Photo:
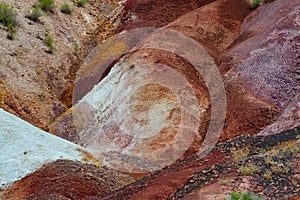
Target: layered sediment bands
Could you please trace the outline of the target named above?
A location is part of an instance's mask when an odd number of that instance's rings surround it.
[[[127,0],[121,13],[120,20],[122,22],[116,32],[120,32],[124,30],[128,30],[136,28],[147,27],[160,27],[168,24],[185,14],[198,8],[202,6],[210,3],[215,0],[191,0],[193,1],[187,0],[176,1],[168,0],[164,1],[158,0],[152,0],[148,1],[142,0]]]
[[[243,21],[249,12],[249,5],[244,1],[238,1],[218,0],[199,8],[192,11],[178,18],[166,26],[166,27],[180,32],[196,40],[206,49],[208,53],[216,59],[238,38]]]
[[[275,2],[263,5],[242,23],[243,19],[250,11],[243,2],[224,0],[214,2],[186,14],[166,26],[167,29],[182,33],[198,42],[218,61],[218,67],[221,72],[226,90],[226,104],[216,106],[219,108],[226,107],[226,122],[219,140],[226,140],[235,136],[245,134],[256,134],[276,120],[279,113],[283,111],[287,104],[297,93],[299,86],[299,24],[299,8],[296,0],[289,3],[280,0]],[[161,35],[152,34],[152,29],[145,29],[138,34],[135,41],[120,41],[112,39],[103,45],[95,49],[82,68],[75,85],[75,102],[84,97],[97,83],[105,84],[102,97],[107,96],[128,99],[128,109],[125,113],[125,117],[129,112],[135,117],[122,128],[112,122],[110,126],[100,128],[107,133],[106,137],[119,144],[110,150],[113,158],[119,156],[113,149],[132,148],[133,134],[120,136],[131,128],[132,132],[149,130],[140,125],[156,125],[160,123],[149,123],[148,119],[154,119],[152,114],[164,109],[151,105],[173,99],[173,94],[164,87],[153,84],[139,85],[139,81],[147,80],[146,76],[140,72],[156,74],[152,66],[157,65],[157,70],[165,70],[157,64],[168,65],[182,76],[189,83],[197,98],[200,110],[203,114],[198,117],[201,125],[198,129],[198,134],[191,146],[189,154],[194,153],[199,149],[211,120],[213,108],[209,85],[203,74],[196,74],[195,65],[188,60],[196,57],[196,53],[185,53],[191,50],[188,45],[180,47],[170,53],[158,48],[159,42],[150,49],[133,49],[143,38],[151,32],[152,41],[159,41],[168,40]],[[70,133],[60,124],[73,124],[69,113],[58,119],[51,129],[58,135],[63,135],[66,139]],[[96,114],[93,106],[86,106],[82,109],[75,107],[77,113],[86,113],[87,117],[79,121],[79,130],[83,131],[88,122],[95,120],[89,113]],[[144,141],[150,149],[156,149],[152,145],[161,146],[160,140],[164,142],[171,141],[176,131],[167,130],[164,138],[151,141]],[[172,126],[176,127],[178,120],[177,115],[182,114],[182,108],[178,108],[178,101],[172,101],[167,111],[175,110]],[[124,76],[130,77],[136,91],[131,99],[125,92],[132,87],[129,82],[123,85],[118,85]],[[120,110],[113,111],[109,118],[119,118],[123,111],[120,105]],[[152,97],[159,96],[154,92],[159,90],[163,91],[164,98],[154,101]],[[136,71],[142,75],[129,76],[131,70]],[[130,23],[131,28],[138,28],[141,24]],[[179,44],[177,40],[169,41],[170,46]],[[130,12],[129,7],[124,12],[131,16],[135,12]],[[129,126],[133,121],[137,122],[140,126]],[[164,114],[157,115],[157,119],[164,119]],[[88,144],[88,139],[77,141]],[[142,99],[147,106],[139,105]],[[136,107],[140,107],[140,114],[136,112]],[[112,91],[112,87],[120,88]],[[234,10],[227,9],[229,5]],[[119,35],[130,33],[126,31]],[[113,102],[105,101],[108,105]],[[243,29],[239,36],[240,28]],[[133,143],[138,147],[139,143]],[[175,84],[178,79],[174,78]],[[135,5],[141,3],[137,1]],[[99,121],[104,119],[99,117]],[[144,18],[135,18],[140,20]],[[123,87],[124,91],[119,89]]]
[[[300,79],[299,41],[300,27],[299,16],[300,12],[299,1],[294,1],[288,2],[279,0],[272,3],[266,4],[257,10],[245,20],[240,38],[236,41],[226,53],[224,57],[220,59],[220,69],[224,74],[225,81],[227,85],[228,110],[227,115],[227,120],[225,132],[226,137],[231,137],[243,133],[255,134],[259,132],[278,118],[278,114],[282,112],[291,100],[299,93]],[[295,114],[289,111],[290,118],[294,118]],[[293,127],[287,126],[285,130]]]
[[[212,73],[207,73],[203,78],[201,73],[212,72],[214,63],[198,44],[199,56],[196,60],[199,68],[205,66],[204,69],[198,71],[193,65],[177,55],[187,56],[191,53],[189,49],[185,50],[179,49],[171,43],[172,37],[176,38],[177,32],[166,32],[158,30],[140,42],[146,43],[139,48],[121,58],[110,70],[107,76],[88,93],[73,109],[74,118],[80,137],[80,143],[84,145],[108,165],[122,171],[142,173],[155,170],[171,163],[180,158],[185,151],[190,148],[192,142],[197,141],[195,149],[199,149],[199,143],[205,135],[207,118],[210,114],[209,105],[209,92],[203,79],[212,80]],[[177,38],[178,45],[184,49],[193,47],[185,40],[181,41]],[[92,81],[81,75],[83,82]],[[129,35],[135,38],[135,32],[130,32]],[[91,70],[99,65],[94,65]],[[81,89],[80,85],[75,85]],[[158,36],[161,41],[157,40]]]
[[[132,177],[125,175],[121,175],[114,171],[109,169],[95,166],[94,165],[86,164],[77,161],[63,160],[58,160],[56,161],[45,165],[33,173],[16,182],[7,190],[3,193],[3,198],[8,200],[23,199],[84,199],[95,196],[103,196],[133,181]]]
[[[230,1],[216,1],[214,3],[204,6],[189,13],[177,19],[166,27],[166,29],[181,33],[191,40],[195,40],[212,55],[217,59],[221,52],[225,50],[237,37],[244,17],[249,13],[248,5],[242,1],[237,3]],[[89,91],[103,78],[103,74],[107,74],[116,64],[128,66],[130,62],[135,62],[133,58],[139,60],[143,57],[135,57],[130,54],[126,56],[132,61],[128,62],[129,59],[121,59],[122,55],[130,52],[137,43],[145,38],[144,36],[153,30],[148,28],[139,31],[136,41],[127,42],[111,39],[99,47],[97,47],[87,59],[79,74],[75,84],[74,103],[81,99]],[[219,85],[221,89],[223,85],[222,79],[218,79],[219,75],[218,72],[211,73],[210,77],[206,80],[201,79],[202,74],[209,74],[208,71],[203,70],[201,75],[189,62],[189,59],[193,60],[198,56],[197,51],[191,47],[193,46],[178,44],[183,45],[170,53],[166,53],[158,50],[145,52],[144,59],[153,56],[152,63],[158,63],[170,65],[192,84],[193,89],[199,100],[200,108],[202,104],[205,108],[211,100],[207,89],[205,89],[207,85]],[[203,140],[209,124],[211,120],[211,110],[207,108],[205,117],[201,118],[201,125],[199,129],[198,139],[192,145],[191,150],[188,154],[199,151],[199,142]],[[66,135],[64,138],[71,138],[67,135],[72,134],[59,124],[71,124],[69,113],[67,116],[61,117],[51,126],[50,130],[57,135]],[[153,33],[152,37],[152,41],[168,41],[170,46],[176,46],[178,41],[174,40],[170,41],[162,35]],[[219,112],[219,122],[223,116],[223,107],[226,107],[226,101],[217,105],[211,106],[215,113]],[[210,140],[213,142],[219,136],[211,134]],[[210,57],[206,52],[205,56],[199,57],[204,63],[205,57]],[[235,12],[231,12],[227,9],[223,10],[224,7],[228,8],[229,5]],[[156,48],[160,45],[156,43],[152,48]],[[184,57],[181,61],[175,61],[180,57]],[[129,15],[133,13],[124,9]],[[221,121],[218,126],[223,126]],[[218,127],[214,132],[219,132]],[[211,91],[214,94],[219,92]],[[132,65],[134,69],[137,65]],[[120,26],[125,23],[121,22]],[[211,82],[207,82],[210,78]],[[88,113],[89,111],[81,111]],[[176,83],[176,78],[173,82]]]
[[[83,7],[74,8],[71,15],[66,15],[60,11],[60,7],[65,2],[60,0],[56,0],[52,15],[46,15],[37,20],[41,23],[36,23],[26,17],[32,9],[33,1],[29,0],[20,1],[16,0],[7,0],[4,2],[13,7],[16,14],[16,25],[17,32],[12,40],[7,39],[7,29],[1,24],[0,34],[0,107],[11,113],[15,114],[34,125],[44,130],[48,130],[50,124],[67,109],[66,108],[71,106],[70,95],[70,86],[74,83],[76,72],[82,61],[81,56],[81,49],[88,35],[96,29],[102,18],[116,7],[117,1],[90,1]],[[55,50],[50,54],[47,46],[44,42],[46,37],[51,37]]]

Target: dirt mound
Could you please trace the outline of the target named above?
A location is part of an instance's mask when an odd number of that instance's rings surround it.
[[[97,195],[105,195],[119,188],[128,183],[132,182],[132,178],[130,176],[120,175],[118,173],[107,168],[103,168],[79,162],[64,160],[57,160],[57,161],[47,164],[35,172],[27,176],[21,180],[14,183],[12,187],[5,191],[3,195],[4,199],[46,199],[83,199]]]

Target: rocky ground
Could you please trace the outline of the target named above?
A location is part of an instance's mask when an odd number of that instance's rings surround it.
[[[39,169],[17,181],[8,188],[2,188],[1,195],[5,199],[229,199],[232,191],[239,192],[248,191],[267,199],[299,199],[300,193],[299,133],[300,121],[299,103],[300,69],[299,49],[300,45],[300,13],[299,0],[287,0],[263,1],[254,10],[253,1],[241,0],[186,0],[178,1],[166,0],[88,1],[84,7],[77,7],[73,1],[55,1],[55,9],[35,22],[26,17],[32,8],[33,2],[8,0],[17,12],[17,33],[14,40],[8,40],[6,27],[0,25],[0,107],[34,125],[62,138],[83,146],[95,156],[98,162],[107,166],[98,166],[71,160],[58,160],[45,164]],[[54,39],[55,50],[51,53],[43,41],[49,35]],[[60,7],[65,2],[74,8],[70,15],[60,12]],[[149,27],[162,27],[173,32],[150,31]],[[194,40],[182,40],[181,34]],[[204,147],[217,145],[203,152]],[[141,132],[144,137],[134,137]],[[147,27],[137,32],[131,31]],[[1,165],[5,163],[0,159]]]
[[[290,199],[299,197],[300,193],[299,176],[299,138],[298,128],[287,132],[265,137],[260,136],[256,137],[248,136],[242,136],[218,145],[207,156],[200,158],[196,156],[190,157],[182,161],[163,169],[121,189],[116,191],[109,195],[104,197],[96,197],[91,199],[137,199],[141,196],[147,199],[223,199],[229,196],[231,191],[250,191],[268,199]],[[249,174],[243,174],[243,165],[251,169]]]

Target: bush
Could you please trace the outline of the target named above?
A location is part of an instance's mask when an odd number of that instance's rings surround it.
[[[65,13],[66,14],[71,14],[72,10],[70,6],[66,3],[62,5],[61,8],[61,12]]]
[[[241,166],[240,165],[239,170],[243,176],[248,176],[252,174],[254,172],[258,170],[257,167],[252,164],[250,164],[245,166]]]
[[[28,18],[33,21],[38,21],[41,16],[45,15],[45,12],[53,12],[54,10],[54,0],[39,0],[39,2],[33,6],[33,9],[32,9],[30,14],[26,16]]]
[[[16,13],[11,6],[7,5],[6,3],[0,2],[0,23],[1,23],[10,29],[16,25]]]
[[[243,192],[239,194],[239,193],[232,191],[234,192],[231,192],[230,196],[230,200],[262,200],[262,198],[254,194],[247,192]]]
[[[54,6],[55,8],[54,4],[54,0],[39,0],[39,4],[35,7],[40,7],[43,11],[48,12],[53,12],[54,10]]]
[[[235,162],[236,163],[240,163],[243,159],[247,158],[250,152],[251,151],[247,148],[245,148],[238,150],[234,149],[236,148],[231,148],[231,153]]]
[[[43,16],[45,14],[41,8],[39,7],[34,7],[30,14],[27,16],[26,17],[33,21],[35,21],[35,22],[39,20],[39,17]]]
[[[52,37],[48,35],[47,35],[44,40],[44,42],[48,47],[48,53],[52,54],[53,53],[55,49]]]
[[[8,28],[8,33],[7,38],[11,40],[13,40],[16,34],[16,30],[15,25],[16,27],[16,18],[17,14],[16,13],[11,6],[7,5],[6,3],[0,2],[0,23],[1,23]]]
[[[253,10],[257,8],[261,2],[261,0],[251,0],[250,3],[250,8]]]
[[[17,32],[16,28],[13,27],[8,29],[7,39],[12,40],[15,38]]]

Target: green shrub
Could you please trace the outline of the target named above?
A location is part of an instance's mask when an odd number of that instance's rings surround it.
[[[53,12],[54,10],[54,6],[55,8],[54,4],[54,0],[39,0],[39,4],[35,7],[40,7],[43,11],[48,12]]]
[[[83,7],[87,2],[87,0],[74,0],[74,3],[81,7]]]
[[[15,11],[14,12],[13,7],[10,6],[5,3],[1,2],[0,3],[0,23],[4,24],[6,27],[11,28],[15,26],[16,24],[16,15],[17,15]]]
[[[62,5],[61,8],[61,12],[68,14],[71,14],[72,10],[72,9],[69,4],[66,3]]]
[[[240,196],[241,195],[237,193],[233,191],[232,193],[231,191],[231,195],[229,196],[231,196],[231,200],[239,200]]]
[[[0,23],[1,23],[8,28],[8,33],[7,38],[12,40],[15,36],[16,34],[16,30],[15,25],[16,27],[16,18],[17,14],[16,13],[13,9],[13,7],[3,2],[0,2]]]
[[[35,21],[35,22],[39,20],[39,17],[43,16],[45,14],[43,10],[39,7],[34,7],[30,14],[26,16],[28,18],[33,21]]]
[[[16,28],[13,27],[8,29],[7,39],[12,40],[15,38],[17,32]]]
[[[223,185],[228,185],[230,182],[226,180],[219,180],[220,184]]]
[[[48,35],[47,35],[44,40],[44,42],[46,45],[47,47],[48,45],[48,53],[52,54],[53,53],[55,49],[52,37]]]
[[[268,180],[272,178],[272,172],[270,171],[266,171],[263,176],[264,178],[264,179]]]
[[[261,2],[261,0],[251,0],[250,3],[250,8],[253,10],[257,8]]]
[[[54,10],[54,0],[39,0],[38,3],[33,6],[33,9],[32,9],[30,14],[26,16],[28,18],[33,21],[38,21],[41,16],[45,15],[45,12],[53,12]]]
[[[232,191],[230,195],[230,200],[262,200],[262,198],[256,195],[249,192],[245,192],[239,193]]]

